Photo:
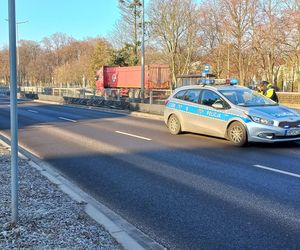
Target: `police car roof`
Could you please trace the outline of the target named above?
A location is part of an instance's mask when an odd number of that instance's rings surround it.
[[[204,89],[221,90],[234,90],[238,88],[243,89],[248,89],[248,88],[243,86],[237,85],[224,84],[220,85],[214,84],[208,84],[206,85],[201,84],[197,85],[189,85],[183,86],[177,89],[176,90],[177,93],[179,90],[196,89]]]
[[[242,89],[248,89],[248,90],[250,89],[244,86],[236,85],[232,85],[228,84],[230,85],[215,85],[215,88],[219,90],[227,90]]]

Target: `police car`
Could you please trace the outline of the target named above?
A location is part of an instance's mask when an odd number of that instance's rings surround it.
[[[184,131],[214,136],[229,139],[235,146],[243,146],[250,142],[279,142],[300,140],[300,114],[295,111],[281,105],[248,88],[232,84],[228,85],[212,85],[208,84],[184,86],[179,88],[166,100],[166,104],[164,112],[164,120],[171,134],[178,134]]]

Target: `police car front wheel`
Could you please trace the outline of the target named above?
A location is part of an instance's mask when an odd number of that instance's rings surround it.
[[[245,127],[239,122],[234,122],[229,126],[228,131],[228,138],[234,145],[238,146],[242,146],[246,145],[247,141],[247,133]]]
[[[168,122],[168,128],[171,134],[172,134],[176,135],[181,133],[181,125],[179,120],[177,116],[173,114],[169,117]]]

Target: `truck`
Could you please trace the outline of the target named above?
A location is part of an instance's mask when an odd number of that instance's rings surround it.
[[[120,95],[124,97],[129,96],[135,94],[137,98],[140,93],[141,85],[141,66],[130,66],[126,67],[114,66],[104,66],[96,72],[96,93],[101,95],[107,89],[114,90],[118,90]],[[154,64],[150,65],[146,65],[145,70],[144,87],[146,91],[149,90],[169,90],[171,87],[171,81],[170,70],[168,65],[158,64]]]

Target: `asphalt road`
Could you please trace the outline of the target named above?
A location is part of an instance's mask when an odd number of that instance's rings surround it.
[[[300,249],[300,143],[276,144],[252,144],[245,148],[235,148],[226,140],[192,134],[184,134],[177,136],[171,136],[162,121],[140,118],[118,114],[47,104],[25,103],[19,105],[19,137],[21,144],[54,166],[68,178],[73,180],[83,189],[164,246],[170,249]],[[9,135],[9,108],[5,100],[0,100],[0,130]]]

